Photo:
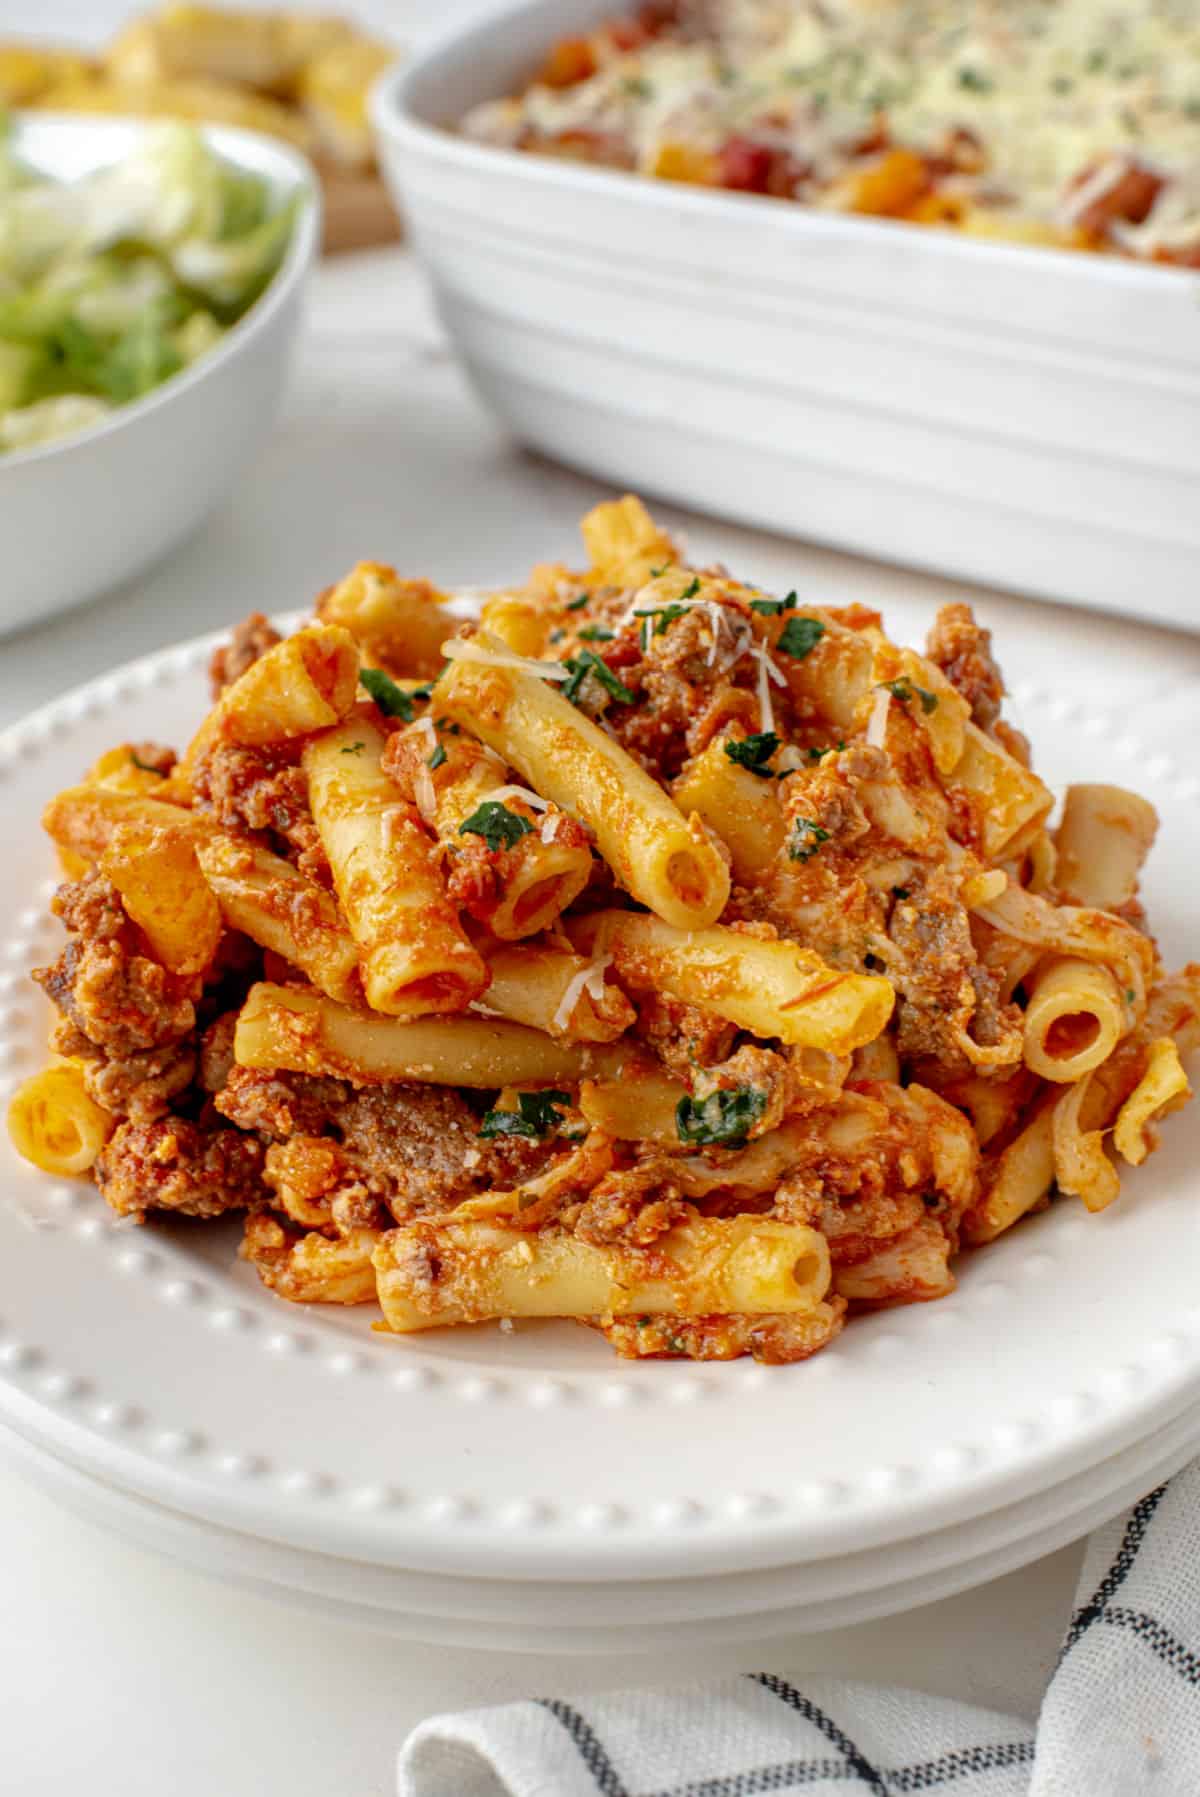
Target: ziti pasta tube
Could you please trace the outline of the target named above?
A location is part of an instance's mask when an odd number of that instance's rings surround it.
[[[405,1080],[480,1089],[571,1083],[592,1072],[618,1074],[629,1052],[618,1045],[588,1045],[556,1041],[543,1033],[506,1020],[469,1016],[400,1019],[340,1005],[317,992],[262,982],[252,988],[237,1021],[234,1053],[238,1064],[267,1071],[284,1070],[328,1075],[366,1084]]]
[[[599,850],[623,887],[663,919],[681,929],[702,928],[716,921],[728,897],[731,879],[720,852],[698,820],[687,820],[664,791],[616,742],[543,679],[503,660],[488,666],[486,646],[476,652],[485,659],[455,659],[438,684],[439,703],[456,721],[491,747],[539,793],[585,824],[594,834]],[[474,649],[476,645],[450,645],[449,652]]]
[[[814,953],[787,939],[766,940],[721,925],[684,932],[651,917],[609,910],[581,923],[581,940],[594,940],[597,949],[611,954],[619,979],[636,990],[655,990],[719,1016],[759,1036],[846,1054],[874,1039],[885,1028],[894,1004],[894,990],[886,979],[874,975],[838,972]]]
[[[330,863],[336,890],[352,936],[359,946],[364,992],[373,1009],[395,1016],[414,1016],[463,1010],[488,984],[487,968],[464,934],[456,911],[447,898],[433,849],[414,810],[380,768],[383,735],[366,719],[355,718],[308,741],[303,754],[312,814]]]
[[[447,1218],[388,1231],[374,1252],[379,1296],[388,1328],[402,1332],[500,1317],[595,1317],[658,1312],[695,1316],[719,1313],[778,1314],[813,1310],[830,1287],[829,1247],[817,1230],[765,1217],[741,1216],[725,1219],[698,1219],[678,1225],[656,1241],[651,1252],[620,1244],[596,1245],[555,1229],[533,1232]]]

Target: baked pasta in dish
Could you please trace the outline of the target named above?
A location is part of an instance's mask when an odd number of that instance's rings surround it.
[[[215,705],[181,755],[147,742],[117,746],[44,814],[69,876],[53,903],[70,936],[57,961],[34,976],[58,1009],[51,1065],[17,1092],[9,1123],[19,1150],[48,1172],[91,1175],[118,1214],[244,1215],[243,1254],[273,1291],[297,1302],[379,1302],[390,1330],[534,1316],[579,1318],[626,1355],[797,1360],[830,1342],[851,1310],[943,1297],[960,1247],[989,1242],[1059,1191],[1098,1211],[1118,1196],[1118,1160],[1137,1166],[1155,1144],[1158,1119],[1190,1097],[1180,1057],[1200,1038],[1200,966],[1164,973],[1137,897],[1139,868],[1156,832],[1152,807],[1116,786],[1072,787],[1057,824],[1023,738],[1001,718],[1002,685],[988,637],[964,604],[942,609],[923,654],[892,644],[869,608],[813,606],[690,563],[635,498],[623,498],[584,519],[587,570],[538,566],[526,585],[485,594],[478,624],[455,625],[432,586],[365,563],[318,599],[316,621],[285,639],[254,616],[214,658]]]
[[[484,142],[705,186],[783,197],[820,209],[889,217],[1035,244],[1097,250],[1193,267],[1200,265],[1200,9],[1195,0],[651,0],[637,12],[556,45],[524,93],[475,107],[463,123],[467,135]]]

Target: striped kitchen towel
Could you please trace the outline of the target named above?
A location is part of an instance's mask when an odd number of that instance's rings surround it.
[[[399,1797],[790,1797],[897,1797],[903,1793],[945,1793],[945,1797],[1200,1797],[1200,1462],[1196,1462],[1090,1539],[1078,1597],[1036,1727],[1004,1715],[912,1692],[827,1680],[807,1680],[802,1690],[766,1672],[703,1685],[618,1692],[581,1700],[541,1699],[429,1719],[415,1730],[400,1753]]]

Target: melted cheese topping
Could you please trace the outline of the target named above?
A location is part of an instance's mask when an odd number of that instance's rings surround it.
[[[786,195],[835,209],[889,210],[857,204],[845,184],[884,124],[884,141],[941,159],[956,134],[970,133],[981,166],[942,167],[938,186],[973,202],[1066,228],[1119,181],[1133,159],[1166,182],[1146,218],[1115,223],[1113,245],[1138,255],[1200,247],[1200,0],[876,0],[719,0],[703,7],[684,3],[680,26],[626,54],[593,38],[600,65],[591,77],[568,87],[532,86],[520,98],[477,107],[464,123],[468,135],[535,150],[568,138],[572,154],[713,185],[751,186],[721,170],[718,159],[733,139],[786,155],[801,173]],[[679,151],[690,153],[690,173],[679,169]]]

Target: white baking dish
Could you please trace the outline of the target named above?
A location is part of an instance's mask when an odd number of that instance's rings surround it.
[[[1200,275],[1106,258],[991,243],[897,223],[815,213],[774,200],[695,189],[470,144],[447,129],[474,103],[517,86],[555,39],[613,12],[612,0],[528,0],[460,29],[378,84],[373,109],[385,169],[432,279],[442,317],[481,394],[522,440],[608,480],[721,515],[968,579],[1191,626],[1200,620]]]

